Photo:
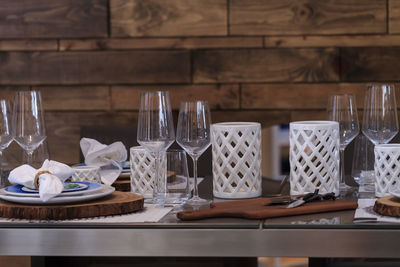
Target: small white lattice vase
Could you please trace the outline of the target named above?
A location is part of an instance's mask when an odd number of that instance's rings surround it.
[[[333,192],[337,197],[339,194],[339,126],[338,122],[330,121],[301,121],[290,123],[290,153],[289,157],[290,163],[290,192],[292,195],[309,193],[319,189],[319,193],[328,193]]]
[[[131,177],[131,192],[142,195],[145,199],[149,199],[153,198],[153,191],[155,180],[155,159],[146,149],[141,146],[130,147],[130,155]],[[161,168],[166,168],[166,160],[162,159],[160,164]]]
[[[212,148],[213,189],[213,194],[215,197],[232,199],[239,198],[252,198],[260,196],[262,191],[261,182],[261,127],[260,123],[246,122],[227,122],[213,124],[211,128]]]
[[[374,150],[375,154],[375,162],[374,166],[375,174],[375,196],[380,197],[390,195],[390,191],[396,189],[400,181],[400,144],[380,144],[375,146]]]
[[[83,166],[77,166],[73,167],[74,172],[71,178],[71,181],[80,182],[88,182],[97,183],[101,184],[100,167],[98,166],[89,166],[85,165]]]

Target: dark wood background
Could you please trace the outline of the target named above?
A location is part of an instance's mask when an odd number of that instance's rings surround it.
[[[398,82],[400,74],[400,0],[127,0],[0,0],[0,97],[11,97],[16,89],[39,89],[43,92],[50,153],[52,158],[69,163],[79,162],[79,130],[81,125],[103,125],[136,126],[139,91],[163,89],[170,90],[174,109],[184,99],[205,99],[211,102],[214,121],[240,120],[259,121],[265,126],[297,120],[324,118],[327,95],[335,93],[355,93],[358,98],[358,105],[361,109],[365,85],[369,82]]]

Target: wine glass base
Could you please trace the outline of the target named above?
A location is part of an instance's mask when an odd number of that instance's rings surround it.
[[[339,194],[341,198],[346,197],[352,196],[353,194],[357,192],[356,188],[348,185],[344,183],[340,183],[339,186]]]
[[[355,189],[355,188],[344,183],[340,183],[339,186],[339,191],[342,192],[342,191],[345,192],[350,191],[354,191]]]
[[[185,204],[189,205],[190,206],[197,206],[210,205],[211,201],[211,200],[204,199],[197,196],[195,196],[193,197],[188,200],[187,200]]]

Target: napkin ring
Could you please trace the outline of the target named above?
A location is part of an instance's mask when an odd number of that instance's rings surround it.
[[[46,173],[51,174],[53,174],[48,171],[46,169],[45,171],[41,171],[37,172],[34,178],[34,185],[37,190],[39,190],[39,177],[40,175]]]

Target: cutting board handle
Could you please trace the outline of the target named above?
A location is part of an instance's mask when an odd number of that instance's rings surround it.
[[[239,213],[236,209],[228,208],[230,209],[218,208],[210,208],[212,209],[202,210],[192,210],[180,212],[177,215],[178,218],[182,220],[195,220],[211,218],[224,217],[243,217],[243,215]]]

